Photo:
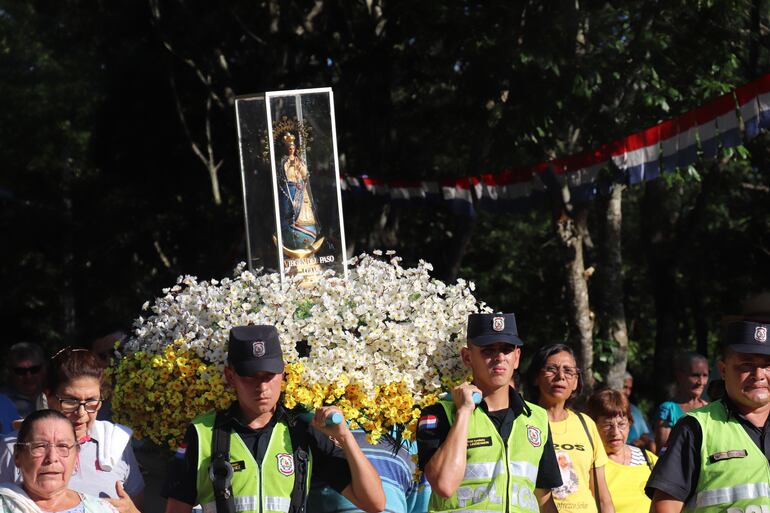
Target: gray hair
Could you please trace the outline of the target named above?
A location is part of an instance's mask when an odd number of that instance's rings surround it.
[[[41,364],[45,364],[45,353],[43,349],[39,344],[28,342],[19,342],[12,346],[9,351],[9,361],[12,365],[24,360],[30,360],[38,362]]]
[[[689,373],[691,363],[695,361],[702,361],[708,365],[708,361],[706,357],[696,352],[689,351],[681,353],[675,358],[674,363],[674,370],[685,373]]]

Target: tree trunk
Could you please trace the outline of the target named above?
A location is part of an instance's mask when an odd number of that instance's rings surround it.
[[[627,364],[628,342],[628,334],[624,307],[622,253],[621,241],[622,223],[622,195],[625,187],[616,183],[607,202],[604,223],[604,254],[605,262],[600,271],[602,278],[602,289],[603,337],[615,343],[614,356],[606,378],[607,385],[616,390],[621,390]]]
[[[69,158],[62,170],[61,192],[62,196],[62,225],[61,244],[62,266],[62,286],[59,292],[62,304],[62,323],[61,332],[63,344],[70,344],[75,340],[77,327],[76,316],[75,285],[75,256],[73,206],[72,192],[74,176],[73,163]]]
[[[583,206],[575,207],[572,217],[562,214],[556,221],[556,230],[562,244],[564,259],[565,273],[568,296],[572,344],[578,351],[578,365],[582,368],[584,375],[584,391],[589,394],[594,387],[593,364],[593,337],[594,315],[590,310],[588,286],[588,280],[591,274],[585,268],[583,247],[587,226],[588,210]]]
[[[457,221],[458,227],[457,226],[458,234],[452,238],[451,245],[446,254],[445,271],[443,274],[444,281],[453,282],[457,279],[462,261],[464,255],[472,238],[476,222],[475,217],[458,217]]]
[[[654,304],[656,322],[654,368],[658,379],[654,379],[654,395],[656,403],[670,399],[669,385],[672,381],[673,371],[672,362],[677,351],[681,349],[680,342],[679,320],[684,318],[684,311],[681,299],[681,286],[678,279],[679,265],[676,248],[680,246],[675,235],[680,219],[676,192],[670,193],[661,179],[646,184],[643,199],[641,203],[642,219],[642,232],[645,239],[649,278]]]

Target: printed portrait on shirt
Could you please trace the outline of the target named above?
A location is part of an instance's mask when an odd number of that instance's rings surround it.
[[[559,499],[564,499],[571,494],[577,491],[579,483],[577,474],[574,469],[572,461],[568,453],[564,451],[557,451],[556,454],[559,467],[563,483],[562,486],[555,488],[552,491],[554,498]]]

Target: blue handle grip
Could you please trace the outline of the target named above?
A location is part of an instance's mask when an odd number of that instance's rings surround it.
[[[324,423],[329,426],[341,424],[344,419],[342,414],[338,412],[333,412],[327,416]],[[300,418],[307,423],[311,423],[314,416],[312,412],[301,413]]]
[[[338,412],[334,412],[327,416],[325,420],[325,424],[328,426],[337,425],[341,424],[343,420],[343,415]]]
[[[473,392],[472,397],[473,402],[477,405],[480,404],[481,400],[482,400],[482,396],[480,392]],[[440,399],[446,399],[450,398],[450,393],[445,393],[440,395]]]

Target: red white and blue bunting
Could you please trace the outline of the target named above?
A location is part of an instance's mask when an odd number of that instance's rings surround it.
[[[497,173],[437,181],[381,180],[365,176],[341,178],[341,188],[345,195],[370,194],[395,202],[445,204],[452,212],[463,215],[474,215],[476,208],[501,212],[525,211],[536,194],[545,192],[548,188],[568,186],[572,202],[589,201],[610,185],[599,181],[600,170],[611,163],[621,171],[630,185],[658,178],[662,172],[668,172],[694,164],[698,158],[714,158],[720,148],[732,148],[759,135],[761,129],[770,130],[770,73],[755,81],[738,88],[686,113],[590,151],[517,169],[506,169]]]

